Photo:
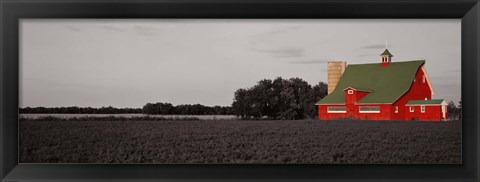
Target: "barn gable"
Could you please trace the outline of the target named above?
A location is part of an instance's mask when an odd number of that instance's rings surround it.
[[[389,63],[388,67],[382,66],[376,63],[372,64],[366,64],[348,65],[345,71],[339,81],[334,91],[318,102],[315,105],[332,104],[345,104],[345,95],[344,90],[348,88],[360,88],[363,90],[367,89],[371,92],[357,102],[357,104],[389,104],[393,103],[409,90],[417,71],[426,62],[423,60],[414,60],[416,61],[395,62]]]

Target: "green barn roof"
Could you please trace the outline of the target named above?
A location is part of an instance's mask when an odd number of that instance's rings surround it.
[[[371,92],[357,102],[357,104],[367,104],[371,103],[380,104],[393,103],[405,93],[408,91],[413,81],[415,75],[417,71],[425,62],[424,60],[414,60],[416,61],[394,62],[390,63],[387,67],[382,67],[379,63],[367,64],[355,64],[347,66],[336,87],[333,92],[328,95],[315,104],[345,104],[345,95],[344,90],[349,87],[356,88],[363,88],[360,90],[364,90],[368,89]]]
[[[386,55],[392,57],[394,56],[387,50],[389,49],[385,49],[385,51],[379,56]]]
[[[441,103],[445,100],[441,99],[434,99],[430,100],[409,100],[406,105],[438,105],[443,104]]]

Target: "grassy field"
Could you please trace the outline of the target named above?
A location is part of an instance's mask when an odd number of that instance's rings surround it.
[[[329,164],[346,163],[367,164],[376,163],[436,163],[461,163],[461,121],[437,122],[389,121],[333,121],[301,120],[297,121],[283,120],[242,121],[238,120],[212,121],[206,120],[184,121],[55,121],[21,120],[20,125],[20,163],[27,163],[325,163]]]

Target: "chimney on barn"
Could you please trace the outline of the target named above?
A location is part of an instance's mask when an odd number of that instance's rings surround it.
[[[328,94],[330,94],[335,88],[336,87],[339,80],[346,68],[347,63],[343,61],[332,61],[328,62]]]

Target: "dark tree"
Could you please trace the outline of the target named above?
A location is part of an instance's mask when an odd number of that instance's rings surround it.
[[[271,119],[299,119],[312,118],[316,117],[316,108],[315,103],[322,98],[326,96],[327,92],[327,85],[322,82],[312,88],[307,82],[299,78],[283,79],[279,77],[272,81],[267,79],[257,82],[257,84],[250,88],[244,89],[239,89],[235,92],[234,101],[231,108],[236,115],[245,118],[256,118],[267,117]]]
[[[312,104],[309,105],[311,106],[309,110],[309,117],[314,118],[316,118],[317,117],[318,109],[315,103],[327,96],[328,92],[328,86],[327,84],[323,82],[319,82],[318,84],[314,86],[312,90],[311,101],[316,102]]]
[[[170,103],[163,103],[159,102],[157,103],[147,103],[143,108],[143,113],[146,114],[160,114],[164,115],[175,114],[175,107]]]
[[[245,89],[238,89],[234,94],[234,100],[232,104],[232,108],[233,112],[235,115],[240,117],[243,119],[248,118],[246,117],[251,117],[251,108],[250,99],[247,97],[251,94],[248,93],[249,91]]]
[[[453,101],[449,101],[447,108],[448,106],[448,112],[452,113],[456,113],[457,109],[457,108],[454,102]]]
[[[448,111],[449,115],[449,118],[452,119],[461,119],[461,101],[460,101],[458,106],[457,107],[453,101],[449,101],[448,105],[447,106]]]

